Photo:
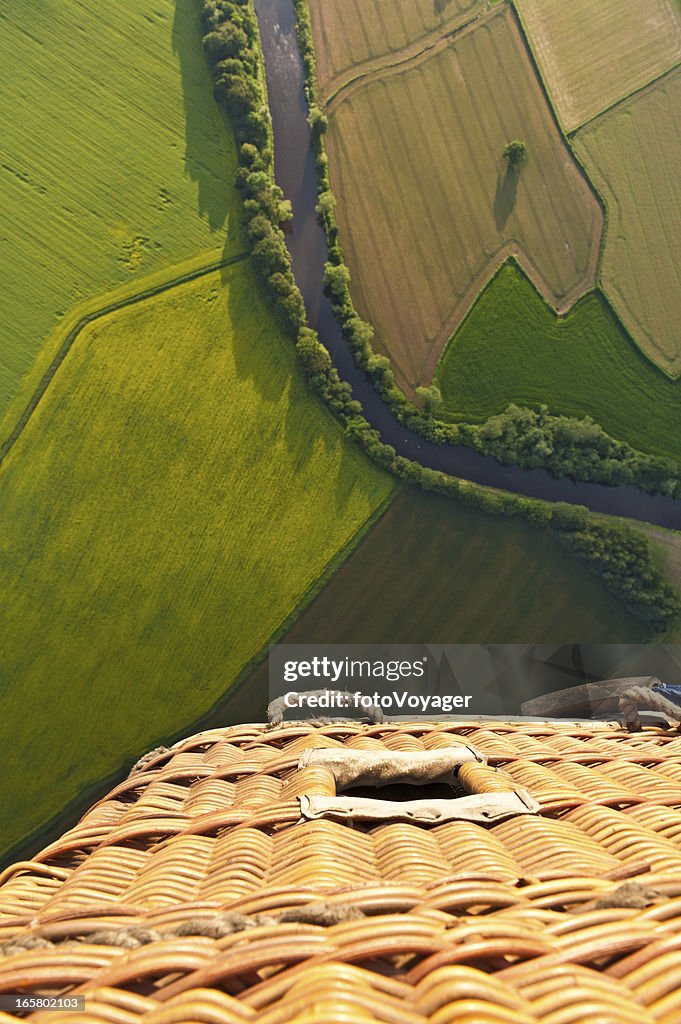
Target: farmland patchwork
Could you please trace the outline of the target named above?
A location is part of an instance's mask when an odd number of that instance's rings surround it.
[[[515,0],[543,75],[563,126],[569,132],[681,62],[681,14],[677,0],[553,0]]]
[[[97,320],[82,331],[0,471],[1,568],[0,677],[5,682],[0,730],[0,772],[16,781],[0,812],[3,849],[51,816],[58,807],[136,753],[202,716],[281,626],[392,494],[393,478],[375,468],[343,434],[331,415],[308,393],[296,369],[293,349],[261,297],[249,261],[242,261]]]
[[[504,258],[515,254],[551,305],[563,311],[594,284],[602,227],[600,206],[557,128],[511,11],[499,8],[490,15],[418,54],[355,81],[336,94],[326,107],[330,120],[328,139],[331,180],[340,201],[337,212],[356,308],[375,327],[378,347],[392,358],[400,385],[408,392],[430,381],[440,352],[485,281]],[[519,168],[509,165],[501,155],[509,139],[524,138],[527,158]]]

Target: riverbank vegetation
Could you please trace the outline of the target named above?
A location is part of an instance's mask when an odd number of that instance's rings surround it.
[[[426,491],[453,496],[466,505],[495,515],[520,516],[537,525],[550,525],[557,532],[578,530],[583,534],[580,555],[594,572],[601,574],[607,585],[634,614],[662,629],[677,617],[681,609],[680,597],[647,553],[644,572],[639,572],[641,562],[636,533],[615,523],[604,526],[614,558],[619,559],[621,573],[607,572],[596,551],[603,534],[590,534],[588,526],[597,520],[584,508],[554,504],[480,487],[419,465],[396,454],[361,417],[346,417],[346,430],[358,438],[374,459],[409,483],[416,483]],[[397,419],[436,443],[469,443],[484,450],[479,429],[469,425],[444,424],[417,409],[396,386],[394,372],[388,359],[375,353],[372,346],[373,330],[356,312],[349,289],[350,276],[340,243],[325,143],[328,122],[318,103],[315,53],[307,0],[294,0],[299,40],[305,72],[305,86],[318,179],[319,202],[318,211],[327,236],[329,257],[325,273],[325,283],[345,338],[357,361],[371,377],[378,392],[389,405]],[[315,361],[305,367],[314,387],[317,377],[324,380],[322,366],[331,364],[319,341],[315,338]]]
[[[0,206],[2,210],[0,261],[5,269],[0,306],[0,418],[25,379],[48,335],[82,301],[210,250],[230,256],[242,247],[233,178],[234,140],[210,96],[210,76],[203,58],[196,0],[115,0],[96,6],[81,0],[61,0],[43,11],[31,4],[4,5],[0,23],[0,61],[4,83]]]
[[[359,365],[369,373],[377,390],[401,422],[435,444],[467,444],[503,462],[546,468],[553,474],[607,484],[631,483],[646,491],[674,496],[681,494],[681,468],[675,456],[676,435],[667,430],[665,446],[643,453],[635,446],[641,429],[656,432],[657,416],[649,416],[658,383],[667,386],[632,343],[613,314],[598,296],[589,296],[576,306],[575,317],[591,302],[601,309],[600,323],[592,322],[605,337],[605,353],[612,352],[616,367],[629,358],[648,382],[649,413],[645,425],[626,416],[627,403],[618,402],[609,377],[598,394],[596,405],[610,401],[610,408],[621,413],[618,420],[629,437],[633,428],[637,435],[632,445],[608,435],[598,423],[590,422],[583,407],[565,410],[584,414],[566,416],[562,404],[556,406],[556,417],[546,407],[539,412],[514,406],[512,393],[487,412],[498,414],[487,424],[461,420],[446,399],[441,410],[449,422],[444,422],[431,402],[424,412],[408,400],[397,384],[391,361],[374,351],[374,329],[357,314],[350,292],[350,273],[346,265],[336,213],[336,198],[332,192],[325,138],[329,123],[319,104],[314,43],[307,0],[294,0],[301,49],[304,63],[313,143],[317,158],[319,211],[329,244],[329,262],[325,279],[346,339]],[[493,366],[477,376],[471,394],[492,385],[505,386],[505,377]],[[460,330],[466,329],[479,304],[512,274],[512,264],[503,267],[484,291]],[[530,310],[550,313],[526,280],[531,297]],[[443,359],[451,370],[455,346],[451,344]],[[583,398],[591,393],[581,379],[579,390]],[[627,381],[628,390],[640,379],[636,372]],[[533,360],[547,349],[541,345],[532,351]],[[522,362],[514,362],[513,374],[523,373]],[[544,387],[536,405],[542,405],[548,400]],[[676,407],[667,403],[671,421],[675,420]],[[536,374],[534,386],[546,379],[546,374]],[[559,322],[569,326],[573,321],[569,315]],[[622,380],[633,367],[622,366]],[[598,353],[590,351],[589,359],[598,359]]]
[[[249,260],[100,319],[83,330],[27,426],[0,468],[0,591],[0,676],[4,685],[0,735],[0,772],[10,783],[0,809],[0,847],[4,850],[46,820],[89,784],[200,718],[326,575],[391,496],[395,481],[372,465],[305,386],[291,346],[263,300]]]

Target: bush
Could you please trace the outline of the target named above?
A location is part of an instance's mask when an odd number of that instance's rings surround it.
[[[607,525],[590,517],[581,528],[556,531],[559,541],[591,569],[599,575],[614,594],[621,599],[633,614],[659,628],[665,628],[681,612],[681,603],[677,594],[651,560],[648,540],[627,527]]]
[[[291,217],[291,208],[274,179],[271,127],[267,105],[256,15],[249,0],[201,0],[201,10],[204,29],[203,47],[213,76],[215,98],[224,108],[234,126],[239,146],[239,168],[236,181],[244,196],[243,206],[246,225],[246,237],[257,269],[273,300],[280,319],[293,337],[297,338],[306,321],[304,303],[292,274],[290,256],[280,225]]]

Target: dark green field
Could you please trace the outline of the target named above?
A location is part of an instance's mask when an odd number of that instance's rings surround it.
[[[557,318],[517,266],[508,262],[486,288],[455,335],[440,362],[436,376],[443,395],[444,419],[481,421],[512,403],[536,406],[544,402],[554,413],[582,416],[589,414],[610,434],[650,453],[681,458],[681,382],[674,382],[656,369],[635,345],[599,293],[587,294],[566,317]]]
[[[652,639],[651,630],[628,614],[600,581],[566,553],[548,531],[540,531],[519,520],[498,519],[464,507],[446,498],[408,489],[404,490],[327,586],[282,639],[281,643],[589,643],[646,642]],[[263,663],[245,687],[253,695],[267,691],[267,662]]]

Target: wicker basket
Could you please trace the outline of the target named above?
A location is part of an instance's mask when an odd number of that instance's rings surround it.
[[[0,1024],[28,1016],[50,1022],[148,1024],[260,1022],[264,1024],[378,1022],[389,1024],[583,1024],[678,1024],[681,1020],[681,736],[652,727],[632,735],[613,723],[471,721],[428,723],[240,726],[202,733],[141,761],[129,777],[87,813],[77,826],[28,862],[13,865],[0,876],[0,994],[61,999],[63,1008],[0,1012]],[[313,748],[355,753],[442,752],[463,746],[475,753],[455,772],[460,790],[453,792],[452,820],[412,820],[388,811],[384,821],[303,816],[305,798],[337,798],[336,778],[324,759],[303,754]],[[457,817],[456,800],[491,801],[510,793],[530,794],[525,814],[508,809],[484,822]],[[62,1003],[84,996],[83,1011]]]

